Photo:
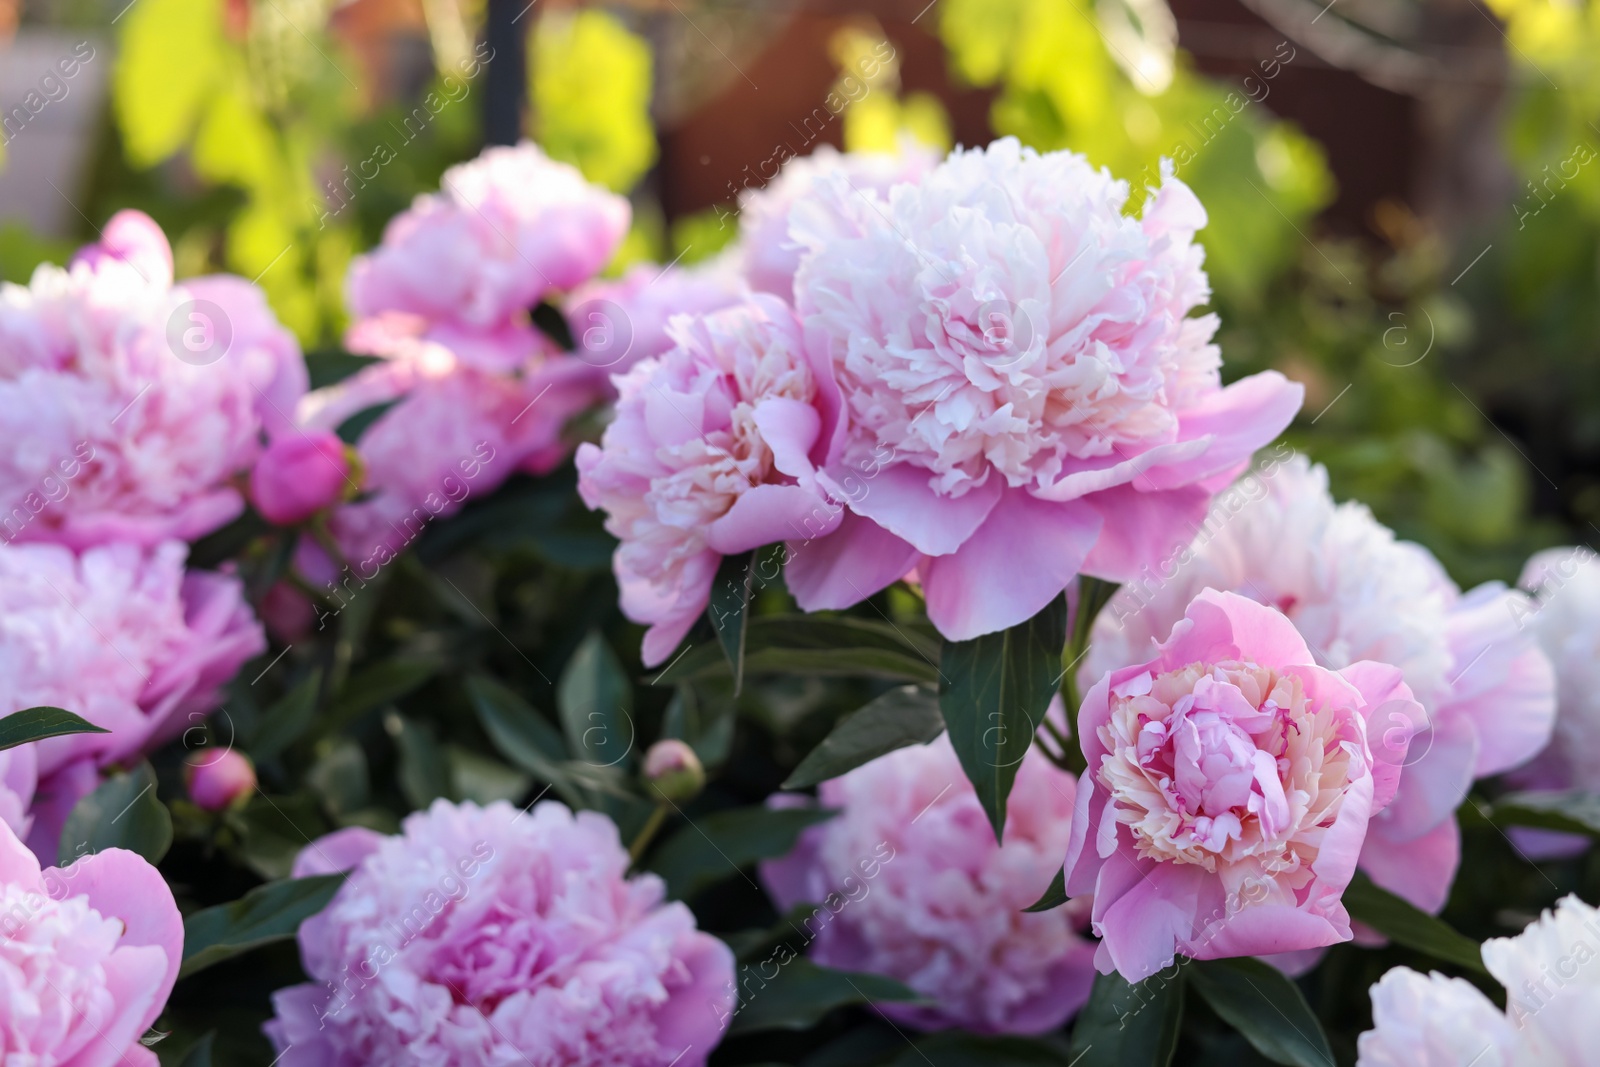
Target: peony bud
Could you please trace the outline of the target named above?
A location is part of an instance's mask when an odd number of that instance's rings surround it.
[[[703,788],[706,778],[704,769],[697,755],[691,747],[681,740],[668,739],[657,742],[648,749],[644,763],[644,778],[653,791],[669,801],[680,802],[690,800]]]
[[[247,757],[231,749],[218,752],[214,750],[196,752],[186,761],[184,773],[191,799],[201,808],[210,811],[217,811],[234,804],[244,798],[255,789],[257,779],[252,765]]]
[[[273,441],[261,456],[250,475],[250,495],[257,510],[269,521],[277,525],[292,525],[302,522],[339,501],[351,480],[352,465],[343,442],[332,431],[314,431],[287,433]]]

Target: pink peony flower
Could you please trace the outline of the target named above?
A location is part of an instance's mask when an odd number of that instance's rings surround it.
[[[343,830],[308,846],[296,864],[295,875],[354,869],[329,907],[299,928],[302,962],[313,981],[274,994],[276,1017],[265,1028],[287,1067],[310,1064],[423,1064],[466,1067],[489,1063],[524,1063],[541,1067],[700,1067],[718,1041],[732,1008],[733,955],[720,940],[696,930],[693,916],[683,904],[663,902],[663,883],[653,875],[626,878],[629,858],[611,821],[596,812],[574,813],[549,800],[525,814],[503,802],[484,807],[440,801],[404,820],[402,835],[388,838],[364,829]]]
[[[739,239],[736,252],[744,273],[752,287],[793,302],[795,277],[802,255],[802,245],[788,231],[794,206],[809,194],[821,178],[836,175],[852,189],[884,197],[895,184],[918,182],[940,162],[940,153],[908,137],[902,140],[899,153],[841,152],[829,145],[821,145],[808,156],[790,158],[775,178],[763,188],[741,192],[739,199]]]
[[[114,848],[85,857],[66,868],[45,870],[9,829],[0,826],[0,973],[5,975],[6,1000],[5,1025],[0,1028],[0,1057],[9,1063],[72,1067],[156,1067],[159,1059],[139,1041],[163,1009],[176,980],[182,957],[183,923],[171,891],[155,868],[135,853]]]
[[[429,336],[451,347],[465,361],[485,369],[504,370],[520,364],[544,345],[526,314],[540,302],[589,280],[610,260],[630,225],[631,211],[628,200],[587,182],[574,167],[550,160],[536,145],[525,141],[514,147],[489,147],[475,160],[446,170],[439,193],[423,195],[387,225],[381,247],[355,261],[348,280],[348,302],[357,319],[393,310],[422,316],[437,333]]]
[[[597,403],[601,395],[593,369],[565,355],[531,363],[521,375],[495,373],[467,364],[442,344],[418,336],[422,323],[413,316],[387,315],[358,324],[346,339],[351,350],[385,358],[343,381],[307,396],[298,413],[307,431],[332,430],[353,415],[379,404],[394,404],[366,429],[355,445],[365,470],[363,499],[337,508],[331,522],[332,531],[361,581],[368,580],[417,537],[432,520],[454,514],[470,499],[488,494],[520,468],[547,472],[571,449],[562,432],[569,417]]]
[[[1583,1067],[1594,1062],[1592,1017],[1600,1002],[1600,974],[1593,964],[1600,941],[1600,911],[1569,894],[1516,937],[1488,939],[1482,947],[1485,968],[1506,988],[1506,1012],[1465,980],[1433,974],[1427,977],[1402,966],[1392,969],[1371,989],[1374,1028],[1358,1038],[1359,1067],[1540,1067]]]
[[[55,856],[60,830],[73,805],[96,786],[99,768],[135,757],[199,724],[219,702],[219,690],[244,662],[267,647],[236,577],[183,569],[187,546],[167,541],[149,550],[125,543],[92,548],[78,555],[60,545],[32,544],[0,547],[0,710],[7,712],[38,705],[63,706],[111,732],[53,737],[27,746],[36,759],[38,784],[29,843],[47,862]]]
[[[281,433],[306,385],[306,369],[294,338],[277,323],[257,286],[221,275],[172,284],[170,250],[158,227],[141,213],[123,211],[108,224],[104,243],[83,249],[69,269],[40,265],[28,286],[0,285],[0,436],[18,443],[0,456],[0,517],[6,540],[54,540],[77,548],[118,540],[151,545],[168,538],[192,539],[213,531],[239,514],[244,502],[229,481],[255,461],[262,431]]]
[[[333,431],[313,430],[306,432],[283,435],[269,445],[251,471],[250,492],[252,502],[265,519],[277,525],[295,525],[336,504],[354,483],[344,444]]]
[[[1276,954],[1326,946],[1352,937],[1341,895],[1354,872],[1371,817],[1393,798],[1409,734],[1372,738],[1385,721],[1421,721],[1422,711],[1393,666],[1362,661],[1335,672],[1316,665],[1306,643],[1283,615],[1236,594],[1206,590],[1196,597],[1152,660],[1110,672],[1091,688],[1079,713],[1078,732],[1088,767],[1080,781],[1066,866],[1068,894],[1094,893],[1092,928],[1102,938],[1095,965],[1136,982],[1171,964],[1175,953],[1197,959]]]
[[[1086,685],[1109,671],[1148,659],[1197,593],[1206,588],[1232,591],[1281,610],[1294,623],[1320,666],[1337,670],[1364,659],[1398,666],[1427,719],[1380,723],[1373,732],[1414,734],[1395,800],[1370,823],[1361,865],[1378,884],[1435,914],[1444,904],[1460,861],[1460,831],[1454,814],[1474,780],[1523,764],[1546,744],[1555,715],[1550,664],[1516,621],[1532,610],[1527,596],[1492,582],[1463,594],[1426,548],[1399,540],[1358,503],[1334,504],[1325,471],[1298,455],[1270,462],[1220,495],[1193,541],[1122,587],[1096,622],[1080,681]]]
[[[605,374],[608,390],[610,376],[622,373],[641,360],[664,353],[675,343],[668,329],[669,318],[678,314],[702,315],[738,304],[748,295],[749,290],[725,255],[703,264],[685,268],[644,263],[633,266],[618,279],[593,281],[570,294],[564,308],[573,337],[576,357]]]
[[[786,576],[805,610],[847,607],[917,568],[932,622],[949,639],[966,639],[1021,623],[1041,610],[1081,572],[1121,582],[1189,536],[1213,493],[1229,484],[1256,448],[1276,437],[1299,407],[1302,389],[1270,371],[1221,388],[1214,316],[1188,317],[1210,295],[1193,234],[1207,219],[1191,191],[1168,173],[1139,220],[1122,215],[1128,188],[1069,152],[1038,154],[1007,138],[984,149],[956,153],[916,184],[896,184],[885,197],[853,186],[841,176],[824,176],[791,212],[790,234],[805,250],[794,287],[808,345],[833,364],[847,414],[824,470],[857,518],[827,540],[796,551]]]
[[[757,296],[739,306],[694,319],[676,318],[670,328],[676,346],[659,358],[645,361],[615,380],[621,399],[599,447],[586,443],[578,449],[579,490],[587,506],[608,512],[606,528],[622,541],[613,560],[625,615],[650,627],[643,642],[643,659],[648,666],[665,661],[706,607],[720,559],[814,529],[829,531],[840,521],[840,510],[822,496],[814,464],[831,438],[839,404],[828,369],[806,353],[792,311],[773,297]]]
[[[899,979],[932,1003],[926,1006],[885,1003],[877,1007],[895,1020],[921,1028],[956,1026],[983,1033],[1039,1034],[1057,1028],[1086,1003],[1093,977],[1093,944],[1081,935],[1082,908],[1073,904],[1041,913],[1024,913],[1048,888],[1068,845],[1076,782],[1033,749],[1022,761],[1009,802],[1005,845],[999,844],[945,734],[928,745],[900,749],[820,786],[819,802],[840,814],[806,831],[793,854],[761,866],[762,880],[783,913],[803,903],[817,908],[802,924],[812,960],[829,967],[883,974]]]
[[[231,748],[215,751],[204,750],[196,752],[186,760],[184,774],[190,797],[197,806],[207,811],[218,811],[231,805],[241,798],[249,796],[256,788],[257,780],[253,766],[247,757]]]
[[[0,822],[4,822],[17,836],[27,838],[34,820],[29,810],[33,801],[37,784],[37,762],[34,745],[25,745],[0,752]]]

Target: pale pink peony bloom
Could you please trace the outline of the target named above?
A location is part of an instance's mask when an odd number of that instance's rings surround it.
[[[525,141],[519,145],[487,148],[477,159],[450,168],[443,175],[440,193],[417,196],[411,208],[388,222],[381,246],[353,263],[347,286],[349,306],[357,319],[393,311],[418,315],[429,321],[430,337],[452,348],[461,359],[485,369],[506,371],[547,346],[527,317],[533,307],[594,277],[614,254],[631,222],[628,200],[587,182],[575,167],[550,160],[536,145]]]
[[[183,923],[171,891],[155,868],[135,853],[114,847],[86,857],[65,868],[44,870],[8,827],[0,827],[0,973],[5,976],[5,1023],[0,1028],[0,1060],[43,1067],[157,1067],[158,1057],[139,1041],[163,1009],[175,983],[182,958]]]
[[[486,496],[520,468],[547,472],[571,449],[563,434],[569,417],[597,403],[602,396],[594,370],[566,355],[529,363],[521,374],[495,373],[466,363],[443,344],[418,336],[423,324],[415,316],[383,315],[352,327],[346,343],[352,351],[384,357],[343,381],[308,395],[298,411],[307,430],[332,430],[352,416],[377,405],[393,404],[362,433],[355,446],[364,467],[364,498],[336,509],[330,525],[358,578],[368,580],[421,534],[432,521],[458,512],[468,499]]]
[[[807,354],[790,308],[775,298],[759,294],[741,305],[698,318],[677,318],[670,327],[676,346],[657,359],[646,360],[615,380],[621,399],[599,446],[585,443],[578,450],[579,491],[588,507],[607,511],[606,528],[621,541],[613,560],[625,615],[650,627],[642,646],[646,665],[665,661],[706,607],[720,559],[813,530],[825,532],[838,524],[841,509],[827,501],[817,481],[815,463],[831,438],[839,403],[828,368]]]
[[[739,238],[734,253],[751,287],[794,302],[794,281],[803,253],[802,244],[790,234],[789,226],[793,209],[823,177],[836,175],[852,189],[883,196],[896,184],[919,181],[940,162],[941,153],[909,138],[904,138],[897,153],[861,152],[842,153],[829,145],[821,145],[807,156],[790,158],[771,182],[759,189],[747,189],[739,195]]]
[[[1140,981],[1171,963],[1176,954],[1197,959],[1276,954],[1322,947],[1351,938],[1350,920],[1340,898],[1354,873],[1371,817],[1392,800],[1409,736],[1379,737],[1382,723],[1423,716],[1396,667],[1363,660],[1336,672],[1317,666],[1304,640],[1281,613],[1232,593],[1207,590],[1198,595],[1151,660],[1116,670],[1097,681],[1084,700],[1077,726],[1088,768],[1080,781],[1066,866],[1068,894],[1094,893],[1093,930],[1103,938],[1095,961],[1101,971]]]
[[[1359,1036],[1359,1067],[1585,1067],[1595,1062],[1592,1019],[1600,1005],[1600,911],[1569,894],[1515,937],[1489,939],[1481,948],[1486,969],[1507,989],[1505,1013],[1468,982],[1432,974],[1426,978],[1406,967],[1393,968],[1372,989],[1374,1029]]]
[[[149,550],[126,544],[100,546],[77,555],[61,545],[31,544],[0,547],[0,709],[6,712],[38,705],[60,706],[111,732],[50,738],[27,746],[36,757],[38,780],[29,844],[47,861],[55,856],[60,830],[74,803],[97,785],[99,768],[136,757],[202,723],[219,701],[219,691],[244,661],[265,650],[265,641],[236,577],[183,569],[187,546],[169,541]]]
[[[571,293],[564,308],[573,339],[575,356],[603,373],[609,390],[610,376],[624,372],[641,360],[662,354],[675,343],[668,329],[669,319],[678,314],[701,315],[739,304],[750,291],[738,274],[735,265],[726,255],[686,268],[643,263],[633,266],[618,279],[596,280]]]
[[[1297,455],[1269,461],[1218,496],[1191,544],[1149,567],[1118,591],[1096,622],[1080,680],[1085,687],[1109,671],[1147,659],[1201,589],[1229,590],[1281,610],[1297,628],[1320,666],[1336,670],[1365,659],[1397,666],[1428,718],[1375,724],[1373,736],[1414,735],[1396,796],[1370,825],[1361,864],[1377,883],[1431,913],[1442,909],[1460,861],[1460,830],[1454,814],[1475,779],[1498,774],[1527,761],[1548,742],[1555,711],[1551,668],[1529,634],[1520,632],[1517,619],[1533,610],[1526,595],[1491,582],[1463,594],[1426,548],[1396,539],[1362,504],[1333,502],[1325,470]]]
[[[1553,663],[1557,684],[1558,712],[1551,742],[1532,763],[1514,773],[1513,781],[1523,788],[1600,791],[1600,566],[1592,549],[1581,546],[1548,549],[1531,557],[1518,583],[1537,599],[1517,605],[1517,626],[1534,637]],[[1550,831],[1516,828],[1512,838],[1528,854],[1542,859],[1582,852],[1591,843],[1587,837]]]
[[[790,856],[761,865],[762,879],[782,913],[804,903],[817,908],[801,925],[812,959],[825,966],[886,975],[900,980],[931,1002],[927,1007],[883,1002],[878,1008],[897,1021],[923,1028],[958,1026],[977,1032],[1032,1034],[1056,1029],[1084,1005],[1092,985],[1094,945],[1082,934],[1082,907],[1074,903],[1041,913],[1024,913],[1049,887],[1068,845],[1076,782],[1031,748],[1021,765],[1008,803],[1005,842],[1002,848],[945,734],[928,745],[903,748],[821,785],[818,802],[840,814],[806,831]]]
[[[789,232],[805,249],[794,290],[808,345],[832,362],[847,411],[842,432],[824,470],[858,518],[829,539],[797,550],[786,576],[805,610],[847,607],[917,568],[932,623],[949,639],[966,639],[1021,623],[1041,610],[1081,572],[1120,582],[1189,537],[1211,499],[1294,417],[1303,389],[1270,371],[1221,387],[1214,316],[1188,317],[1210,295],[1194,233],[1207,219],[1197,199],[1169,170],[1138,220],[1122,214],[1128,187],[1070,152],[1036,153],[1008,137],[983,150],[956,152],[916,184],[897,184],[884,196],[853,187],[840,176],[822,176],[791,213]]]
[[[295,403],[306,388],[306,370],[297,343],[275,320],[258,287],[238,278],[219,275],[172,284],[170,250],[158,227],[137,212],[122,212],[108,224],[104,243],[83,249],[68,270],[41,264],[27,287],[0,285],[0,437],[17,443],[0,456],[0,517],[6,540],[53,540],[79,548],[117,540],[152,545],[166,538],[194,539],[239,515],[244,502],[230,481],[255,461],[263,429],[274,434],[288,427]]]
[[[332,431],[314,430],[282,435],[268,446],[250,473],[250,499],[262,516],[276,525],[294,525],[305,521],[338,502],[353,485],[351,468],[342,440]]]
[[[630,861],[612,821],[597,812],[573,812],[549,800],[525,814],[503,802],[484,807],[442,801],[405,819],[401,835],[388,838],[365,829],[342,830],[309,845],[295,865],[296,876],[353,869],[329,908],[300,925],[301,961],[313,981],[274,993],[275,1018],[265,1027],[285,1066],[377,1064],[471,1067],[488,1063],[522,1063],[541,1067],[701,1067],[717,1042],[733,1009],[733,956],[721,940],[696,930],[694,917],[682,903],[665,901],[662,881],[654,875],[626,876]]]
[[[247,757],[231,748],[215,750],[207,749],[196,752],[185,761],[184,775],[190,797],[197,806],[208,811],[222,810],[255,791],[257,783],[254,767]]]

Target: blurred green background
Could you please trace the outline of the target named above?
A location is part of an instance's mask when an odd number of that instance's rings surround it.
[[[1594,146],[1600,139],[1600,4],[1574,0],[1152,0],[946,0],[849,5],[768,0],[584,5],[464,0],[0,0],[5,131],[0,177],[0,276],[23,282],[41,259],[62,260],[118,207],[150,212],[173,238],[180,276],[222,269],[260,280],[277,312],[311,351],[338,347],[343,276],[352,255],[377,242],[385,222],[452,164],[520,131],[635,202],[635,229],[619,260],[702,260],[734,235],[735,193],[770,176],[774,159],[827,144],[885,150],[905,136],[947,147],[1010,133],[1037,147],[1077,149],[1134,185],[1133,208],[1167,156],[1211,212],[1204,239],[1229,377],[1276,366],[1309,387],[1291,442],[1330,468],[1337,495],[1365,500],[1383,521],[1433,549],[1463,583],[1510,578],[1532,549],[1593,534],[1600,519],[1600,376],[1591,373],[1600,336],[1600,171]],[[40,82],[63,56],[82,60],[74,77]]]

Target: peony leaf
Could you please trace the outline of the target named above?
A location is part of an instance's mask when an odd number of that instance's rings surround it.
[[[46,738],[81,733],[108,733],[109,731],[95,725],[75,714],[57,707],[39,706],[15,712],[0,719],[0,751]]]
[[[1183,968],[1174,967],[1131,985],[1116,973],[1096,975],[1088,1003],[1079,1014],[1072,1030],[1070,1058],[1075,1067],[1164,1067],[1173,1060],[1183,1011]]]
[[[890,752],[915,744],[928,744],[945,731],[936,692],[926,686],[906,685],[882,694],[858,710],[842,718],[819,745],[810,752],[782,785],[783,789],[800,789],[834,778]]]
[[[93,792],[79,800],[69,815],[61,832],[59,851],[62,864],[114,847],[135,852],[152,864],[158,863],[173,842],[172,816],[156,794],[156,776],[146,761],[133,769],[108,776]]]
[[[1068,609],[1064,593],[1031,619],[1012,628],[966,641],[946,641],[941,657],[940,705],[955,749],[1000,841],[1003,836],[1007,800],[1021,762],[1026,755],[1062,676],[1062,654],[1067,638]]]
[[[657,848],[647,866],[666,881],[669,898],[684,900],[707,886],[737,874],[756,862],[789,854],[804,830],[833,816],[834,811],[812,807],[772,808],[759,806],[726,810],[691,819]]]
[[[741,998],[730,1025],[729,1034],[740,1034],[768,1030],[801,1030],[810,1028],[831,1011],[840,1007],[877,1001],[916,1001],[919,996],[898,981],[880,975],[839,971],[817,965],[785,948],[780,948],[769,958],[778,968],[776,976],[761,986],[741,989]]]
[[[1065,890],[1065,871],[1064,867],[1056,873],[1049,886],[1039,900],[1023,910],[1030,913],[1048,911],[1065,904],[1069,899]]]
[[[438,664],[426,659],[404,659],[396,658],[378,662],[353,675],[343,686],[324,716],[325,727],[330,730],[343,727],[362,715],[405,696],[433,677],[438,670]]]
[[[184,921],[184,956],[179,977],[187,977],[212,965],[262,946],[294,937],[302,921],[326,908],[345,881],[345,873],[273,881],[253,889],[237,900],[191,913]]]
[[[744,553],[739,555],[724,557],[713,582],[707,612],[715,632],[727,658],[733,675],[734,697],[738,696],[742,688],[745,645],[754,575],[754,553]]]
[[[314,670],[262,714],[262,722],[248,745],[249,752],[258,761],[268,760],[277,756],[302,736],[312,723],[315,714],[321,679],[321,670]]]
[[[1600,794],[1578,790],[1515,792],[1494,802],[1490,812],[1494,822],[1600,837]]]
[[[1373,883],[1367,875],[1358,871],[1341,897],[1351,917],[1368,925],[1398,944],[1481,973],[1486,973],[1479,944],[1458,932],[1442,921]]]
[[[394,399],[373,404],[353,413],[342,421],[336,429],[337,436],[347,444],[356,445],[364,433],[381,418],[402,401],[405,397],[399,397]]]
[[[598,631],[593,631],[581,642],[564,669],[557,685],[558,710],[569,750],[580,760],[596,767],[623,767],[630,761],[636,737],[630,680],[614,653]]]
[[[744,674],[794,674],[871,677],[897,681],[933,683],[938,677],[938,645],[915,630],[867,620],[835,616],[787,615],[752,618],[746,626]],[[729,663],[719,647],[691,647],[651,679],[651,685],[729,676]]]
[[[568,755],[565,743],[560,733],[516,693],[487,675],[476,674],[467,677],[466,688],[481,725],[498,751],[513,763],[549,785],[571,806],[580,806],[580,799],[562,767]]]
[[[1274,967],[1254,958],[1244,957],[1191,962],[1187,980],[1219,1016],[1235,1028],[1262,1055],[1273,1062],[1294,1067],[1334,1067],[1335,1062],[1322,1027],[1296,985]]]
[[[1066,1040],[1054,1035],[1043,1038],[1028,1038],[1013,1036],[984,1036],[956,1031],[942,1031],[919,1038],[913,1047],[904,1049],[889,1067],[927,1067],[929,1063],[942,1067],[1076,1067],[1066,1049]]]
[[[384,729],[396,743],[399,757],[396,779],[402,793],[415,810],[425,809],[437,798],[444,797],[455,800],[449,766],[444,749],[440,745],[433,729],[429,724],[410,719],[392,711],[384,716]]]

